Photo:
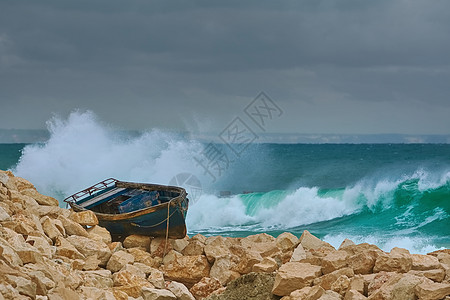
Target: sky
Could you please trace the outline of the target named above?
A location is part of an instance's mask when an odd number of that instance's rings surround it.
[[[37,129],[46,127],[46,122],[55,115],[64,117],[74,111],[92,111],[102,121],[124,129],[164,128],[194,132],[219,132],[237,120],[256,130],[258,125],[248,112],[262,102],[274,110],[267,110],[263,131],[277,133],[379,134],[388,133],[411,134],[450,134],[450,1],[387,0],[369,1],[352,0],[332,1],[313,0],[283,1],[216,1],[82,0],[76,1],[54,0],[0,0],[0,129]],[[266,103],[261,101],[260,95],[266,96]]]

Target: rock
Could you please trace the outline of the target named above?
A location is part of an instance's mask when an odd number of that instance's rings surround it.
[[[305,230],[301,236],[299,240],[300,244],[302,245],[305,250],[316,249],[323,247],[325,247],[335,249],[331,245],[319,239],[310,233],[309,231]]]
[[[235,259],[236,257],[232,255],[226,255],[228,256],[223,256],[216,258],[212,267],[211,268],[209,276],[214,278],[218,280],[222,285],[226,285],[229,282],[239,277],[241,275],[236,270],[237,265]]]
[[[11,217],[8,213],[4,208],[0,206],[0,222],[7,221],[11,219]]]
[[[111,256],[107,263],[106,268],[107,269],[114,273],[122,269],[126,264],[133,263],[134,261],[134,257],[133,255],[121,250],[114,253]]]
[[[128,271],[133,274],[141,278],[144,278],[144,280],[147,276],[145,272],[140,268],[134,265],[130,264],[125,264],[121,270],[122,271]],[[150,270],[149,274],[151,272]],[[148,268],[150,268],[149,266]],[[154,270],[156,270],[155,268]]]
[[[134,261],[140,263],[144,264],[151,267],[157,268],[161,265],[160,264],[157,259],[153,258],[151,254],[142,250],[138,248],[130,248],[126,251],[134,256]]]
[[[328,290],[324,292],[324,294],[317,300],[340,300],[341,298],[341,296],[337,293],[333,291]]]
[[[145,287],[142,290],[142,296],[144,300],[176,300],[177,298],[171,291],[158,289]]]
[[[340,245],[338,249],[339,250],[341,250],[345,248],[346,247],[350,246],[355,245],[355,243],[349,239],[346,238]]]
[[[175,281],[171,281],[171,282],[167,284],[167,289],[171,291],[177,298],[179,300],[195,300],[195,299],[191,292],[190,292],[186,286],[181,283]]]
[[[299,240],[296,236],[291,233],[287,232],[284,232],[277,237],[275,241],[278,248],[283,252],[293,251],[298,244],[299,244]]]
[[[293,252],[292,257],[291,255],[290,261],[300,261],[307,258],[306,252],[301,244],[299,244],[295,249]]]
[[[449,295],[450,295],[450,284],[438,283],[421,283],[415,287],[415,291],[417,296],[422,300],[436,300],[441,299]]]
[[[429,270],[421,271],[412,270],[407,273],[410,274],[417,276],[422,276],[427,278],[436,282],[442,282],[444,279],[446,275],[446,273],[444,269],[437,269],[433,270]]]
[[[407,273],[412,267],[412,258],[408,250],[399,248],[393,248],[388,255],[384,254],[377,257],[373,271],[376,273],[381,271]]]
[[[51,258],[56,252],[56,247],[50,245],[47,240],[41,237],[32,236],[28,236],[26,242],[32,246],[44,256],[48,257],[46,258]]]
[[[58,286],[50,291],[48,295],[48,299],[51,300],[58,300],[62,299],[64,300],[68,299],[79,300],[80,298],[77,292],[74,291],[74,290],[67,287],[64,287],[64,285],[58,285]]]
[[[0,170],[0,183],[4,185],[8,190],[17,190],[17,188],[15,184],[15,181],[13,173],[10,171],[6,171]]]
[[[293,290],[304,288],[302,287],[310,286],[315,278],[321,275],[321,267],[312,265],[307,263],[292,262],[288,262],[280,267],[276,274],[274,286],[272,291],[274,295],[282,296],[286,296],[290,294]]]
[[[215,236],[207,239],[207,243],[204,248],[205,254],[208,260],[211,264],[214,263],[215,259],[221,257],[231,255],[229,248],[231,245],[228,239],[225,238],[221,236]]]
[[[222,293],[218,294],[213,293],[205,300],[276,300],[281,298],[277,296],[272,294],[272,288],[274,284],[274,274],[264,273],[250,273],[242,276],[230,282]]]
[[[338,277],[336,281],[334,281],[331,285],[331,290],[332,290],[343,296],[344,296],[347,290],[349,289],[350,285],[350,280],[346,275],[342,275]]]
[[[368,298],[364,296],[364,295],[357,291],[352,289],[350,289],[345,295],[344,300],[363,300]]]
[[[56,237],[55,243],[56,249],[56,255],[66,257],[70,259],[85,259],[85,256],[79,252],[75,246],[74,246],[64,238],[61,236],[57,237]]]
[[[150,245],[150,252],[152,256],[156,256],[161,257],[161,258],[171,250],[174,248],[172,246],[169,239],[167,242],[165,238],[159,237],[160,238],[155,238],[151,240]]]
[[[268,273],[276,271],[278,269],[278,265],[275,259],[269,257],[265,257],[260,263],[253,265],[252,272],[264,272]]]
[[[39,221],[41,221],[42,227],[44,231],[44,232],[49,238],[55,242],[56,238],[59,237],[63,237],[65,234],[65,230],[63,230],[63,232],[60,231],[53,220],[47,216],[45,216]]]
[[[90,210],[87,210],[79,212],[74,212],[70,215],[70,219],[75,222],[81,224],[79,225],[94,226],[99,224],[98,219],[94,212]]]
[[[348,256],[349,256],[347,252],[340,250],[336,251],[331,252],[324,257],[322,261],[322,270],[323,274],[327,274],[347,266],[347,260]]]
[[[202,255],[198,256],[183,256],[179,258],[175,261],[168,265],[165,265],[161,268],[163,272],[165,277],[169,280],[174,280],[182,283],[189,287],[201,280],[204,277],[208,277],[211,268],[205,256]]]
[[[257,234],[259,235],[254,235],[242,238],[240,242],[243,248],[248,252],[252,252],[257,253],[262,257],[271,257],[276,259],[277,256],[281,256],[281,252],[277,246],[275,238],[266,234]]]
[[[191,294],[197,299],[203,299],[210,295],[213,292],[218,289],[222,287],[221,283],[216,279],[214,278],[205,277],[200,280],[200,281],[193,285],[193,286],[190,290]]]
[[[73,235],[85,237],[88,237],[89,235],[85,228],[83,228],[80,224],[73,221],[61,215],[58,218],[59,222],[60,220],[64,228],[67,235]]]
[[[170,264],[171,263],[179,257],[183,256],[182,254],[174,250],[170,250],[164,257],[163,260],[163,264],[166,265]]]
[[[97,270],[93,271],[86,271],[80,272],[80,274],[83,279],[83,284],[84,286],[101,288],[109,288],[113,287],[112,273],[108,270]]]
[[[107,245],[101,242],[96,241],[85,237],[72,235],[72,236],[67,237],[67,241],[71,243],[78,251],[86,257],[92,256],[96,255],[100,262],[100,266],[106,266],[108,261],[111,256],[111,252]]]
[[[414,270],[422,271],[429,270],[440,269],[441,265],[437,257],[432,256],[428,255],[413,254],[411,255],[412,259],[412,265],[411,269]]]
[[[196,240],[192,238],[192,239],[189,240],[188,244],[181,252],[183,255],[188,256],[204,255],[204,250],[205,244],[199,240]]]
[[[352,278],[351,279],[350,285],[349,289],[354,290],[362,294],[364,294],[365,290],[365,286],[364,277],[361,275],[357,275]]]
[[[349,278],[351,278],[355,275],[352,269],[347,267],[348,268],[343,268],[335,271],[331,273],[327,274],[313,280],[314,285],[318,285],[322,287],[322,288],[326,290],[330,290],[333,283],[341,276],[345,276]]]
[[[112,275],[114,286],[126,286],[137,285],[141,287],[154,287],[151,283],[144,278],[142,278],[137,275],[125,270],[122,270],[117,272]]]
[[[44,206],[59,206],[59,204],[58,200],[52,197],[43,195],[33,188],[29,188],[21,191],[22,194],[30,197],[36,200],[37,203]]]
[[[185,238],[181,239],[177,239],[171,240],[171,244],[172,244],[174,250],[181,253],[188,244],[189,244],[189,240],[187,236]]]
[[[372,273],[375,265],[376,260],[378,256],[378,253],[374,251],[370,250],[366,251],[365,251],[357,253],[349,257],[347,261],[348,262],[348,266],[352,268],[354,270],[355,274],[368,274]],[[344,250],[349,247],[351,246],[347,246]]]
[[[156,287],[156,288],[163,289],[165,288],[165,283],[164,276],[163,272],[157,269],[153,269],[149,275],[147,279],[152,285]]]
[[[11,275],[5,275],[6,281],[14,287],[19,293],[19,294],[27,296],[33,299],[36,297],[36,285],[32,280],[22,277],[15,276]]]
[[[128,235],[123,242],[123,246],[126,248],[134,248],[139,247],[147,251],[151,248],[150,247],[151,237],[147,236],[139,235]]]
[[[112,242],[112,238],[110,233],[106,228],[96,225],[97,226],[93,226],[87,229],[88,235],[89,238],[103,241],[105,244],[109,244]]]

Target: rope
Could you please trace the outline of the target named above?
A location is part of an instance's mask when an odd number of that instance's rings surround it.
[[[171,217],[175,212],[174,210],[172,213],[172,214],[165,219],[158,223],[151,225],[146,226],[140,225],[136,223],[130,223],[131,225],[142,228],[150,228],[155,227],[163,223]]]
[[[168,204],[167,222],[166,230],[165,243],[163,255],[163,259],[165,257],[167,248],[168,235],[169,231],[169,224],[170,214],[169,216],[170,212],[170,201]]]

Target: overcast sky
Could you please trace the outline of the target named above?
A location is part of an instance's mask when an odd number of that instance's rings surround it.
[[[45,123],[54,113],[64,116],[76,109],[93,111],[103,121],[125,129],[147,129],[155,127],[197,131],[220,131],[236,117],[248,122],[244,110],[261,91],[265,92],[282,112],[267,123],[267,132],[310,133],[371,133],[450,134],[450,1],[443,0],[311,1],[218,1],[80,0],[74,1],[52,0],[0,0],[0,128],[45,128]]]

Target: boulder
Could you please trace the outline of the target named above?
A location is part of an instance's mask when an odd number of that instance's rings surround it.
[[[174,280],[182,283],[189,287],[201,280],[204,277],[209,277],[209,273],[211,268],[206,257],[207,256],[200,255],[198,256],[183,256],[168,265],[164,265],[161,269],[168,280]]]
[[[207,258],[210,263],[214,263],[214,259],[224,256],[231,255],[229,248],[231,244],[228,239],[221,236],[215,236],[207,239],[207,243],[204,248],[205,254]]]
[[[217,290],[223,286],[221,284],[217,279],[213,278],[205,277],[200,280],[200,281],[193,285],[191,289],[190,290],[191,294],[197,299],[203,299],[210,295],[210,294],[216,290]]]
[[[165,283],[164,276],[163,272],[157,269],[153,269],[149,275],[147,279],[152,285],[156,287],[156,288],[163,289],[165,288]]]
[[[45,216],[41,218],[41,224],[44,232],[47,236],[48,237],[55,242],[56,238],[58,237],[62,237],[66,234],[64,229],[62,233],[56,225],[54,220],[47,216]]]
[[[340,250],[336,251],[331,252],[325,256],[322,260],[322,270],[323,274],[327,274],[347,266],[348,253],[344,251]]]
[[[62,224],[67,235],[73,235],[85,237],[88,237],[89,235],[85,228],[81,225],[80,224],[69,219],[61,215],[57,217],[59,218],[58,219]]]
[[[195,300],[194,296],[192,294],[188,289],[186,286],[181,283],[174,281],[172,281],[168,283],[166,288],[172,292],[177,298],[179,300]]]
[[[338,249],[339,250],[341,250],[345,248],[346,247],[351,246],[356,244],[351,240],[346,238],[340,245]]]
[[[422,300],[435,300],[442,299],[447,296],[450,295],[450,284],[446,283],[433,283],[425,282],[416,286],[415,289],[416,295]]]
[[[412,259],[412,265],[411,269],[414,270],[422,271],[429,270],[440,269],[441,265],[438,258],[430,255],[413,254],[411,255]]]
[[[349,278],[351,278],[355,275],[352,269],[347,267],[348,268],[343,268],[317,278],[313,281],[314,285],[316,285],[320,286],[324,289],[326,290],[330,290],[333,283],[341,276],[345,276]]]
[[[93,226],[87,229],[88,235],[89,233],[89,238],[103,241],[105,244],[109,244],[112,242],[112,238],[110,233],[106,228],[96,225],[97,226]]]
[[[171,291],[167,290],[166,290],[145,287],[142,290],[142,298],[145,300],[176,300],[177,298]]]
[[[293,262],[288,262],[279,268],[276,274],[273,290],[272,289],[273,294],[280,296],[286,296],[296,289],[300,289],[307,286],[311,286],[314,279],[322,274],[321,267],[312,265],[307,263]]]
[[[212,267],[211,268],[209,276],[218,280],[222,285],[226,285],[229,282],[239,277],[241,275],[236,270],[237,265],[235,260],[236,256],[228,255],[227,256],[223,256],[216,258]]]
[[[122,269],[125,265],[130,264],[134,262],[134,255],[130,254],[125,251],[121,250],[116,252],[112,254],[107,263],[106,268],[107,269],[114,273]]]
[[[182,239],[175,239],[171,240],[171,243],[174,250],[180,252],[180,254],[189,243],[189,239],[186,235],[186,237]]]
[[[446,273],[444,269],[436,269],[432,270],[428,270],[422,271],[412,270],[407,273],[410,274],[417,276],[422,276],[434,281],[435,282],[442,282],[444,279],[446,275]]]
[[[105,288],[109,288],[113,287],[113,283],[112,274],[109,270],[107,270],[101,269],[103,270],[85,271],[80,272],[80,274],[83,279],[83,285],[89,287]]]
[[[173,249],[172,245],[168,239],[166,242],[166,239],[162,237],[158,237],[151,240],[150,245],[150,252],[152,256],[156,256],[161,257],[161,258],[171,250]]]
[[[331,245],[321,240],[310,233],[309,231],[305,230],[302,234],[299,240],[300,244],[302,245],[305,250],[316,249],[323,247],[325,247],[335,249]]]
[[[331,285],[331,290],[335,291],[336,292],[342,296],[344,296],[348,289],[349,289],[351,281],[350,280],[346,275],[342,275],[338,277],[336,281],[334,281]]]
[[[58,200],[52,197],[43,195],[33,188],[27,188],[29,189],[24,189],[20,192],[24,195],[29,196],[34,199],[35,199],[38,204],[45,206],[59,206],[59,204]]]
[[[291,233],[287,232],[284,232],[277,237],[275,241],[277,246],[282,252],[286,252],[293,251],[298,244],[299,244],[299,240],[296,236]]]
[[[111,252],[108,246],[102,242],[95,241],[85,237],[72,235],[72,236],[67,237],[67,241],[73,245],[78,251],[86,257],[92,256],[96,256],[100,261],[100,266],[106,266],[108,261],[111,256]]]
[[[405,273],[412,269],[412,256],[410,255],[408,250],[399,248],[393,248],[389,254],[383,254],[378,256],[375,263],[373,272],[379,272],[383,271],[390,272],[396,272]]]
[[[275,271],[278,269],[278,265],[275,259],[269,257],[265,257],[260,263],[253,265],[252,272],[263,272],[270,273]]]
[[[354,270],[355,274],[369,274],[373,272],[373,271],[378,254],[376,251],[371,250],[367,250],[365,251],[359,252],[352,255],[348,258],[347,263],[348,261],[348,266],[352,268]],[[346,247],[349,248],[350,246]],[[346,249],[345,247],[344,250]]]
[[[272,288],[274,284],[274,274],[266,273],[250,273],[242,276],[230,282],[222,293],[213,293],[205,300],[278,300],[280,297],[272,294]]]
[[[126,248],[141,248],[147,252],[150,248],[151,237],[147,236],[139,235],[128,235],[123,242],[123,246]]]
[[[199,240],[191,238],[186,246],[181,252],[183,255],[188,256],[204,255],[204,251],[205,243]]]
[[[182,254],[174,250],[170,250],[164,257],[162,261],[164,265],[168,265],[169,264],[175,260],[179,257],[183,256]]]
[[[139,248],[130,248],[126,250],[128,251],[127,252],[133,255],[135,263],[141,263],[146,265],[150,267],[158,268],[160,266],[160,262],[157,259],[153,258],[151,254]]]
[[[364,295],[357,291],[352,289],[351,289],[347,291],[344,297],[344,300],[364,300],[368,298],[364,296]]]
[[[306,252],[301,244],[299,244],[294,250],[292,256],[291,255],[290,261],[300,261],[307,258],[307,256]]]
[[[80,224],[81,225],[90,226],[94,226],[99,224],[98,219],[96,215],[93,211],[89,210],[85,210],[85,211],[78,212],[74,212],[70,215],[70,219],[75,222]]]

